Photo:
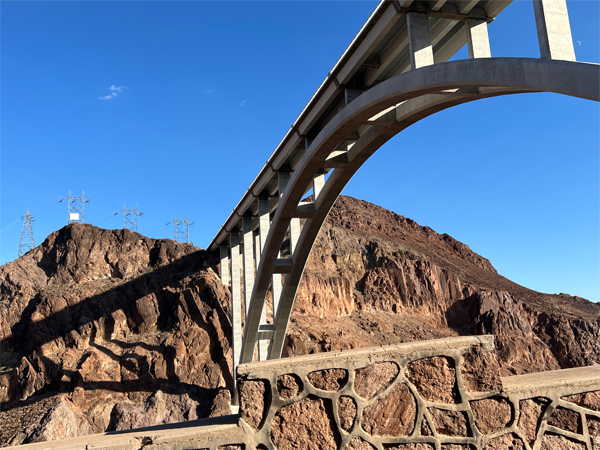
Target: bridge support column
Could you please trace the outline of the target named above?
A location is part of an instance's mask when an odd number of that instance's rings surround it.
[[[576,61],[567,8],[566,0],[533,0],[541,58],[550,59],[572,61]]]
[[[300,235],[300,218],[292,218],[290,222],[290,253],[292,258]],[[278,176],[279,194],[281,198],[286,189],[291,175],[290,172],[279,172]]]
[[[227,286],[230,284],[229,261],[229,249],[227,245],[221,243],[220,248],[220,272],[222,284]]]
[[[409,50],[412,69],[418,69],[418,68],[434,64],[433,49],[431,42],[431,38],[429,24],[429,19],[427,13],[412,12],[407,13],[407,22],[409,42]]]
[[[241,315],[242,311],[241,298],[241,281],[240,262],[239,231],[235,227],[230,234],[231,264],[231,286],[232,308],[232,370],[233,384],[232,405],[238,405],[236,381],[236,369],[240,362],[242,343]]]
[[[466,22],[467,39],[468,43],[469,56],[471,59],[476,58],[491,58],[491,53],[488,32],[486,20],[468,19]]]
[[[244,295],[245,313],[248,314],[254,282],[255,275],[254,270],[254,243],[252,227],[252,217],[242,217],[243,245],[243,263],[244,285]]]
[[[316,202],[317,199],[321,191],[325,184],[325,175],[324,173],[320,173],[315,176],[313,180],[313,189],[314,201]]]
[[[261,255],[265,245],[270,226],[269,208],[268,203],[268,198],[258,197],[258,206],[259,234],[256,240],[256,266],[258,267]],[[264,340],[259,340],[258,347],[258,352],[259,360],[263,361],[267,359],[268,347],[268,341],[263,339]],[[266,303],[263,307],[260,321],[260,325],[267,325],[266,316]]]

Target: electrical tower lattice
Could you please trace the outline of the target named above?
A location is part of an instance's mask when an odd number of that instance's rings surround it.
[[[23,226],[20,238],[18,250],[18,257],[20,257],[35,247],[32,226],[33,219],[28,209],[27,208],[26,214],[20,218],[24,221]]]
[[[175,214],[175,219],[165,225],[174,224],[174,241],[184,243],[189,243],[189,226],[194,224],[194,222],[188,220],[188,216],[183,220],[177,219],[177,217]]]
[[[127,229],[131,231],[138,232],[138,217],[144,214],[143,212],[138,210],[138,206],[136,205],[135,209],[127,209],[124,203],[124,209],[114,214],[116,215],[122,213],[123,215],[123,229]]]
[[[84,215],[84,205],[90,201],[90,200],[84,197],[84,193],[82,190],[82,194],[80,197],[76,197],[72,196],[69,190],[69,197],[61,199],[59,203],[64,200],[68,200],[68,224],[76,222],[83,223]]]

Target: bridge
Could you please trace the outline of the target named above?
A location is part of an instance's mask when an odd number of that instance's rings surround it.
[[[209,251],[220,254],[222,282],[231,287],[233,335],[232,341],[234,370],[240,364],[252,362],[257,354],[259,360],[280,359],[295,298],[305,265],[319,231],[336,199],[354,174],[369,157],[391,138],[418,121],[445,109],[481,99],[518,93],[551,92],[600,102],[600,65],[576,61],[569,21],[566,0],[533,0],[541,58],[493,58],[490,48],[488,25],[510,4],[511,0],[438,0],[428,1],[394,0],[380,2],[371,15],[305,107],[210,243]],[[464,44],[468,44],[469,60],[448,61]],[[272,316],[267,316],[267,301],[272,301]],[[245,314],[245,325],[242,333],[242,319]]]
[[[279,360],[299,283],[316,237],[337,197],[357,170],[383,144],[413,124],[437,112],[472,101],[509,94],[551,92],[600,102],[600,65],[576,61],[565,0],[533,0],[541,58],[492,58],[487,28],[512,0],[383,0],[376,8],[308,103],[211,242],[208,250],[219,254],[222,283],[231,286],[233,367],[238,384],[231,400],[240,407],[238,415],[26,445],[30,449],[202,449],[219,450],[313,448],[337,450],[421,448],[508,449],[572,448],[592,450],[600,447],[600,379],[597,366],[502,378],[493,362],[494,336],[459,337]],[[470,59],[448,61],[466,43]],[[479,416],[481,410],[493,411],[492,425]],[[439,384],[440,366],[448,368]],[[271,301],[273,314],[267,316],[267,302]]]

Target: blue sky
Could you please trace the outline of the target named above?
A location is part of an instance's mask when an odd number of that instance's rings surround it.
[[[195,221],[190,233],[195,246],[206,246],[323,79],[374,8],[375,1],[288,2],[99,2],[1,1],[1,264],[16,259],[22,216],[28,207],[34,218],[36,244],[68,221],[66,204],[57,202],[71,191],[89,198],[84,221],[106,228],[121,228],[123,219],[113,213],[137,205],[145,213],[140,219],[140,233],[153,237],[173,237],[173,227],[164,225],[176,215]],[[547,293],[565,292],[600,301],[599,107],[593,102],[547,94],[531,94],[480,101],[442,112],[411,127],[380,149],[357,174],[343,193],[381,205],[460,240],[490,260],[502,275],[527,287]],[[489,28],[493,56],[539,56],[532,2],[515,0]],[[577,60],[599,63],[600,1],[568,1]],[[465,48],[455,58],[468,57]]]

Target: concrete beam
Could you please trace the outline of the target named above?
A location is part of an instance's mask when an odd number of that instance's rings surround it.
[[[229,257],[229,247],[225,244],[220,244],[220,269],[221,281],[223,285],[230,286]]]
[[[567,8],[566,0],[533,0],[541,58],[550,59],[572,61],[576,61]]]
[[[278,258],[275,265],[274,272],[279,274],[290,273],[293,264],[292,259],[293,258]]]
[[[235,387],[235,376],[236,368],[240,362],[240,358],[242,345],[242,331],[241,318],[242,314],[241,293],[240,249],[239,244],[239,231],[236,229],[229,234],[231,254],[231,286],[232,308],[232,334],[233,372],[234,386],[232,398],[232,404],[237,405],[237,391]]]
[[[434,64],[433,49],[431,42],[429,23],[429,19],[427,13],[411,12],[407,14],[407,21],[410,57],[412,69],[418,69],[418,68]]]
[[[471,59],[476,58],[491,58],[491,53],[488,32],[486,21],[478,19],[469,19],[466,23],[466,28],[469,56]]]

